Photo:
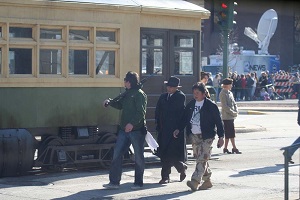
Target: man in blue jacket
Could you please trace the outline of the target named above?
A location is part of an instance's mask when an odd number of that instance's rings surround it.
[[[193,145],[197,164],[194,173],[192,174],[191,181],[187,181],[187,185],[194,191],[198,190],[203,190],[211,188],[212,184],[210,179],[211,175],[211,171],[209,167],[208,161],[211,155],[211,146],[216,134],[218,135],[219,139],[217,144],[219,148],[223,146],[224,142],[224,129],[219,110],[216,104],[206,97],[206,88],[204,84],[199,82],[192,87],[194,99],[190,101],[187,105],[185,109],[183,118],[178,130],[175,130],[173,134],[176,136],[179,134],[179,130],[182,130],[186,127],[187,129],[187,133],[191,140]],[[203,184],[198,188],[201,182],[203,180]]]

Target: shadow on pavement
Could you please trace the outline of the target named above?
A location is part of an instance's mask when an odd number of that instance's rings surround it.
[[[163,185],[155,183],[146,183],[144,184],[144,188],[140,190],[132,190],[129,188],[133,185],[130,183],[123,183],[125,184],[121,184],[119,189],[115,190],[102,189],[96,190],[92,190],[84,191],[68,196],[60,198],[56,198],[52,200],[74,200],[78,199],[83,200],[87,199],[90,200],[107,200],[118,199],[122,199],[122,196],[119,195],[132,192],[137,192],[137,191],[141,192],[145,190],[150,190],[154,188],[166,187],[165,186],[167,185]],[[136,195],[132,194],[132,199],[138,200],[157,199],[159,200],[164,199],[180,199],[180,196],[183,196],[191,194],[191,191],[186,190],[188,191],[183,191],[175,193],[166,194],[149,196],[142,197],[138,198]]]
[[[230,175],[230,177],[239,177],[255,175],[264,174],[275,173],[279,171],[284,168],[284,164],[275,164],[275,166],[270,166],[258,168],[250,169],[242,171],[241,170],[238,174]]]
[[[4,177],[0,179],[0,188],[9,188],[27,186],[42,186],[53,185],[53,183],[63,180],[74,179],[83,177],[96,176],[107,175],[107,177],[109,173],[108,169],[94,168],[84,168],[80,169],[66,169],[62,172],[52,172],[37,170],[28,175],[12,177]],[[125,172],[129,172],[134,171],[134,165],[126,165],[124,166],[123,167],[123,173]],[[156,163],[151,163],[146,166],[145,170],[147,169],[156,168],[160,168],[160,166]],[[101,185],[106,183],[102,183],[99,179],[99,181],[100,186]]]

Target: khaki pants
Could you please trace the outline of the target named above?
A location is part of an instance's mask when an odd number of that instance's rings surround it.
[[[195,180],[200,183],[202,179],[204,181],[211,179],[210,178],[212,173],[209,167],[208,161],[211,155],[212,144],[214,139],[212,138],[207,139],[203,140],[202,138],[202,134],[190,134],[190,138],[192,142],[193,150],[196,159],[197,165],[196,163],[196,168],[190,179]]]

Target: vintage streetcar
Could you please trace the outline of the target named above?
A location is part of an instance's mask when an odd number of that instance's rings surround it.
[[[181,0],[63,0],[1,0],[0,6],[0,177],[22,175],[35,168],[52,169],[59,170],[69,166],[76,167],[86,164],[97,164],[107,168],[111,159],[117,131],[120,113],[114,109],[102,107],[103,99],[117,96],[124,91],[123,78],[128,71],[137,71],[142,79],[151,76],[144,85],[143,89],[148,96],[147,123],[149,131],[155,133],[154,120],[154,109],[159,96],[165,89],[163,82],[173,75],[180,77],[183,91],[191,98],[191,85],[199,79],[200,57],[201,20],[209,18],[210,12],[200,6]],[[156,70],[161,70],[156,74],[152,75]]]

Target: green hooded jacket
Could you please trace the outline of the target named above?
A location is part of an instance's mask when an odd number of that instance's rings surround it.
[[[147,103],[147,95],[140,89],[135,88],[131,88],[126,91],[126,95],[123,98],[116,102],[111,103],[110,106],[111,106],[117,109],[122,110],[120,125],[121,130],[125,130],[125,126],[130,122],[133,126],[133,131],[138,130],[139,130],[146,125],[145,117],[146,113]]]

